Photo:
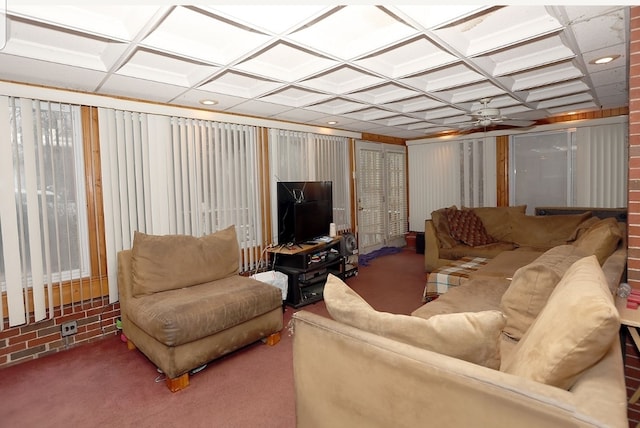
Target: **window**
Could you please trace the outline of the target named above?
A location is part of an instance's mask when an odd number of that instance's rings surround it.
[[[333,218],[338,231],[352,229],[349,153],[349,142],[347,138],[309,133],[270,129],[269,134],[270,141],[269,150],[271,173],[271,188],[276,189],[276,183],[280,181],[331,181],[333,193]],[[278,230],[277,219],[277,203],[275,199],[275,192],[272,192],[271,198],[272,220],[272,226],[275,236]]]
[[[0,194],[0,229],[2,233],[0,244],[0,280],[3,290],[8,293],[10,325],[17,325],[25,322],[26,301],[20,297],[24,288],[33,287],[36,320],[44,318],[44,288],[56,283],[89,276],[88,233],[85,200],[82,135],[79,107],[74,105],[6,97],[0,97],[1,106],[5,109],[0,120],[0,132],[8,143],[0,147],[0,178],[4,185]],[[17,317],[14,311],[21,312]]]
[[[625,123],[613,123],[537,133],[529,133],[512,136],[510,145],[511,163],[511,192],[510,199],[515,205],[526,204],[528,213],[532,214],[537,206],[568,206],[613,208],[626,206],[627,160],[627,132]]]

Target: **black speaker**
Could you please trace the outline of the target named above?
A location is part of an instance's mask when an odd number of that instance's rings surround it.
[[[357,245],[357,241],[355,235],[351,233],[345,233],[340,236],[341,242],[341,255],[345,257],[359,253],[358,252]]]
[[[341,242],[341,255],[344,257],[345,265],[344,279],[354,276],[358,275],[358,255],[357,240],[354,234],[350,233],[345,233],[340,236]]]

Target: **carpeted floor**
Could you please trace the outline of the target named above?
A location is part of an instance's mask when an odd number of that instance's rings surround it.
[[[5,427],[154,427],[241,427],[282,428],[295,427],[295,410],[292,365],[292,339],[285,327],[281,342],[273,347],[257,343],[211,363],[202,371],[192,376],[190,387],[176,393],[169,392],[164,383],[154,381],[158,375],[155,367],[139,351],[130,351],[116,336],[110,336],[101,341],[0,370],[0,426]],[[420,306],[425,279],[423,255],[405,249],[400,253],[381,256],[360,267],[358,276],[348,279],[347,283],[375,308],[382,311],[407,314]],[[328,317],[323,301],[301,308]],[[284,314],[286,326],[294,310],[288,307]]]

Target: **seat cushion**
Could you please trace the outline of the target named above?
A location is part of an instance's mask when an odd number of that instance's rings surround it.
[[[278,288],[251,278],[236,275],[211,282],[175,290],[171,290],[132,298],[127,304],[127,314],[131,321],[148,334],[167,346],[176,346],[191,342],[229,328],[266,313],[282,305],[281,293]]]
[[[612,346],[620,328],[620,319],[607,283],[596,256],[589,256],[576,261],[566,272],[537,318],[516,346],[502,361],[501,370],[505,372],[564,389],[570,389],[581,373],[599,361]]]
[[[376,311],[369,304],[337,277],[329,275],[323,292],[328,313],[337,321],[382,336],[425,349],[493,368],[498,368],[500,363],[499,348],[500,332],[505,322],[502,313],[498,311],[487,311],[476,313],[460,313],[434,316],[427,320],[417,317]]]

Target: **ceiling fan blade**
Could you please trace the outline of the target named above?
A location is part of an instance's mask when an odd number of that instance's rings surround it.
[[[528,127],[533,125],[537,122],[529,120],[508,119],[506,119],[501,121],[502,126],[503,125],[519,127]]]

